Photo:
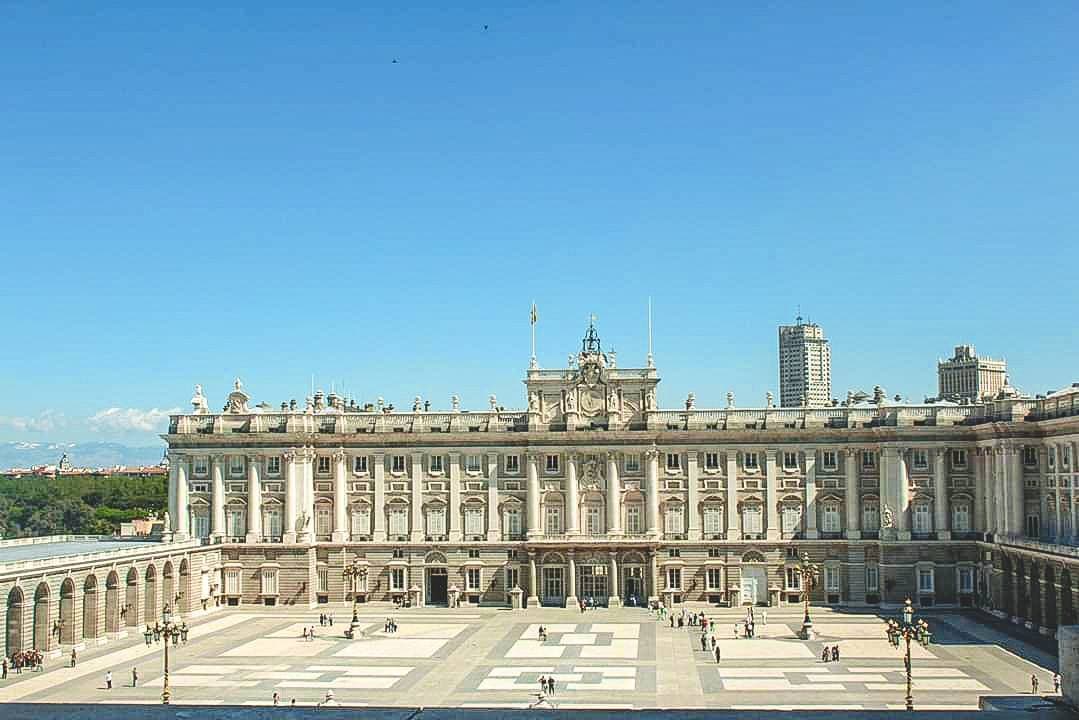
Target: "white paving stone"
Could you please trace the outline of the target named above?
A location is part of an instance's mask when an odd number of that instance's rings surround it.
[[[592,645],[596,643],[598,636],[594,633],[569,633],[562,635],[559,639],[559,643],[563,645]]]
[[[445,639],[427,638],[373,638],[368,640],[351,642],[332,654],[336,657],[349,657],[375,659],[386,658],[431,658],[449,641]]]
[[[599,659],[603,658],[618,659],[637,659],[639,650],[638,640],[632,639],[615,639],[608,645],[582,646],[580,653],[580,657]]]
[[[640,625],[623,623],[596,623],[589,626],[590,632],[597,633],[611,633],[614,638],[625,639],[637,639],[640,635]]]

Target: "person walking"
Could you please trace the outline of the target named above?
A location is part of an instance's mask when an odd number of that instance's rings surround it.
[[[302,630],[302,636],[305,641],[308,639],[308,631],[306,626],[304,626]]]
[[[1033,673],[1031,676],[1031,684],[1032,688],[1031,693],[1036,694],[1038,693],[1039,683],[1037,676]]]
[[[137,687],[138,678],[138,674],[137,667],[132,667],[132,688]]]
[[[718,646],[718,644],[714,634],[713,633],[710,637],[711,646],[714,651]]]
[[[713,648],[715,656],[715,660],[718,665],[721,660],[721,652],[720,648],[717,643]]]
[[[72,648],[70,659],[70,667],[75,669],[76,665],[77,657],[76,650]]]
[[[839,662],[840,658],[840,652],[838,644],[832,647],[832,662]]]
[[[1056,694],[1060,694],[1061,679],[1059,674],[1055,673],[1053,677],[1054,693]],[[6,676],[6,666],[5,668],[5,678]]]
[[[830,655],[828,647],[824,646],[822,650],[821,657],[821,661],[827,663],[829,660]]]
[[[703,632],[700,639],[702,651],[707,651],[708,647],[708,636]]]
[[[8,675],[9,667],[6,655],[2,660],[2,676],[0,679],[7,679]]]
[[[767,610],[765,609],[763,610],[762,611],[762,626],[765,627],[767,626]]]
[[[547,691],[547,686],[546,677],[542,674],[539,679],[540,691],[542,694],[546,695]]]
[[[280,702],[280,697],[278,692],[274,691],[272,698],[272,703],[275,707],[279,706]]]
[[[553,696],[555,693],[555,679],[552,674],[547,680],[547,684],[548,694]]]
[[[106,689],[111,691],[112,687],[112,675],[111,670],[106,671],[105,675]]]
[[[333,613],[330,613],[328,617],[329,626],[333,627],[334,621],[334,617]]]

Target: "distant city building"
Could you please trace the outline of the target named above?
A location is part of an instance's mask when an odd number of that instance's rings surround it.
[[[799,315],[795,325],[780,325],[779,333],[780,404],[785,407],[823,407],[831,405],[830,347],[821,327],[814,323],[805,323]]]
[[[964,399],[975,402],[985,399],[993,399],[1008,385],[1006,360],[976,356],[974,345],[961,345],[955,347],[953,359],[938,360],[938,376],[939,396],[943,399]]]

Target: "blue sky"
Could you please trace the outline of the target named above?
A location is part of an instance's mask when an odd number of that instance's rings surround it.
[[[529,348],[528,308],[537,300],[540,364],[558,367],[577,346],[590,311],[622,366],[644,363],[646,299],[652,295],[662,404],[675,407],[692,390],[701,406],[721,406],[728,389],[747,407],[776,387],[776,326],[801,312],[823,325],[833,345],[833,394],[875,385],[919,399],[935,391],[935,361],[961,342],[1008,359],[1014,385],[1038,393],[1079,379],[1077,169],[1079,165],[1079,6],[1073,3],[835,3],[469,3],[466,11],[442,3],[277,7],[267,2],[236,8],[26,2],[0,7],[0,286],[8,351],[0,355],[0,439],[145,441],[171,408],[186,407],[194,382],[202,382],[216,409],[238,374],[256,400],[303,399],[311,380],[406,406],[417,393],[445,408],[453,392],[476,409],[494,392],[505,406],[521,406]]]

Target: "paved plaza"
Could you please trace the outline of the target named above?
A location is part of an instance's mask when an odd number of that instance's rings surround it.
[[[734,623],[743,617],[743,611],[706,609],[715,622],[722,663],[701,649],[699,627],[673,628],[641,609],[529,610],[423,608],[400,610],[360,606],[365,640],[345,639],[351,608],[335,606],[312,609],[250,608],[193,618],[189,643],[170,650],[170,682],[176,704],[269,705],[276,690],[285,704],[313,705],[332,690],[338,704],[352,706],[425,706],[522,708],[534,701],[540,676],[556,679],[552,702],[557,708],[874,709],[901,709],[905,691],[902,657],[886,640],[881,620],[874,615],[813,608],[819,640],[803,641],[794,637],[802,618],[799,608],[769,609],[766,625],[758,609],[756,639],[735,638]],[[974,615],[945,612],[927,615],[938,641],[927,649],[913,647],[916,704],[921,709],[977,709],[979,696],[1029,693],[1031,672],[1039,674],[1043,691],[1051,692],[1055,659],[976,620]],[[159,703],[162,686],[162,648],[131,633],[125,640],[83,650],[77,668],[66,667],[66,659],[52,659],[41,673],[25,672],[0,683],[0,702]],[[821,647],[839,644],[841,662],[821,663]],[[318,614],[329,609],[336,615],[334,627],[319,627]],[[396,618],[398,632],[384,632],[385,618]],[[104,673],[113,671],[113,690],[104,689]],[[302,630],[315,626],[315,639],[305,641]],[[132,688],[131,668],[138,667],[140,682]],[[540,625],[547,629],[547,641],[539,640]]]

